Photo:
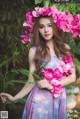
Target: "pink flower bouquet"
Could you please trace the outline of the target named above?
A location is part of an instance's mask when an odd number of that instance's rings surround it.
[[[74,67],[73,64],[72,58],[69,56],[63,58],[62,59],[59,63],[57,68],[55,69],[54,70],[49,68],[42,71],[43,76],[43,80],[46,79],[53,87],[53,89],[51,91],[53,94],[55,98],[59,97],[61,93],[63,90],[63,88],[59,81],[64,77],[68,76],[68,75],[72,74],[73,68]]]

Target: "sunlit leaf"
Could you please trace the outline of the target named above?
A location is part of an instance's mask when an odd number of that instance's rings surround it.
[[[42,1],[43,0],[35,0],[35,4],[40,4]]]

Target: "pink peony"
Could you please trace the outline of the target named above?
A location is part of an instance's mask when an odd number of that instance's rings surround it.
[[[48,15],[49,17],[52,13],[52,12],[51,8],[46,7],[42,9],[42,15],[44,16]]]
[[[54,71],[51,69],[47,69],[43,71],[42,72],[42,73],[46,79],[50,80],[49,81],[53,79],[54,77],[53,78]]]
[[[32,24],[28,22],[27,24],[26,20],[23,24],[24,27],[27,27],[32,28]]]
[[[33,12],[32,10],[32,15],[35,17],[39,17],[41,15],[42,11],[43,8],[38,7],[37,6]]]
[[[54,6],[51,7],[52,14],[58,13],[59,12],[57,8]]]
[[[34,17],[39,17],[40,13],[37,11],[33,11],[32,14]]]
[[[76,14],[78,15],[74,16],[74,18],[72,22],[71,32],[73,36],[74,37],[75,37],[80,34],[80,14]]]
[[[62,60],[65,64],[64,67],[64,71],[63,75],[68,75],[72,74],[73,67],[74,67],[72,59],[70,56],[66,56],[68,57],[63,57]]]
[[[69,56],[65,57],[64,58],[63,56],[62,61],[64,61],[64,63],[67,63],[72,62],[72,58]]]
[[[54,76],[57,80],[61,78],[62,78],[63,74],[59,69],[60,68],[57,68],[54,70],[55,74],[54,72]]]
[[[26,21],[29,21],[31,23],[33,18],[32,13],[33,12],[27,12],[26,15]]]
[[[28,37],[29,36],[27,36],[23,34],[20,36],[22,39],[21,43],[22,42],[24,45],[25,43],[30,41]]]
[[[71,32],[70,26],[71,27],[72,26],[71,23],[73,19],[73,16],[67,12],[66,13],[62,12],[59,12],[57,15],[57,19],[56,20],[57,26],[65,32]]]
[[[56,99],[58,97],[62,94],[61,93],[63,90],[62,85],[58,82],[60,81],[54,80],[49,83],[53,86],[53,89],[51,91]]]

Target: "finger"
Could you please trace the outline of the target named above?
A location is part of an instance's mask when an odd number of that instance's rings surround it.
[[[9,95],[5,93],[1,93],[1,99],[3,103],[7,101]]]
[[[2,103],[6,103],[6,101],[4,100],[2,100]]]
[[[1,97],[8,97],[10,95],[6,93],[1,93]]]
[[[2,99],[2,102],[6,102],[7,100],[6,99]]]
[[[4,103],[7,101],[5,97],[1,97],[1,102]]]
[[[5,96],[1,96],[1,100],[4,101],[6,101],[6,97]]]
[[[40,83],[38,86],[41,90],[42,86]]]

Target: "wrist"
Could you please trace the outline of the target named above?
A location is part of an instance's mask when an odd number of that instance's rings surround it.
[[[18,99],[18,97],[17,99],[14,95],[13,100],[14,101]]]
[[[23,98],[21,97],[14,96],[13,99],[13,101]]]
[[[50,90],[54,89],[53,88],[53,87],[50,83],[48,86],[49,91]]]

